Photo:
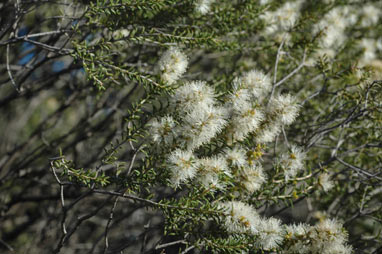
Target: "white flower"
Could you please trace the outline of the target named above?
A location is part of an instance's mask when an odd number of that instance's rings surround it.
[[[381,8],[381,6],[377,6],[370,4],[366,4],[368,5],[363,5],[361,12],[362,12],[362,19],[361,24],[363,27],[367,27],[372,25],[376,25],[381,17],[382,13]]]
[[[300,15],[300,9],[303,2],[302,0],[298,0],[293,2],[287,2],[282,6],[278,9],[272,12],[266,12],[262,17],[265,22],[266,22],[267,26],[266,33],[271,34],[278,32],[283,32],[287,31],[293,27],[296,23]]]
[[[337,7],[328,12],[313,29],[314,33],[316,34],[322,30],[326,33],[320,38],[321,45],[325,48],[331,48],[336,49],[340,47],[344,43],[346,39],[345,30],[348,26],[352,26],[357,21],[357,17],[349,8],[345,6],[346,7]]]
[[[281,160],[280,162],[283,167],[285,171],[285,179],[288,180],[295,177],[297,175],[298,171],[302,170],[304,167],[304,161],[306,157],[306,155],[302,150],[302,149],[294,145],[292,145],[289,152],[284,154],[281,156]]]
[[[121,38],[129,36],[130,32],[129,30],[125,29],[121,29],[114,31],[112,34],[113,38],[116,40],[120,40]]]
[[[293,253],[305,253],[309,250],[308,246],[303,247],[305,245],[308,238],[307,232],[308,233],[310,229],[310,225],[299,223],[301,224],[286,225],[285,228],[286,233],[285,234],[285,239],[288,241],[293,243],[294,244],[290,247],[289,251]],[[304,250],[301,250],[302,247]]]
[[[167,146],[167,144],[171,144],[175,135],[174,129],[176,125],[175,121],[174,120],[171,116],[165,116],[160,119],[160,122],[156,119],[153,120],[151,124],[150,130],[151,136],[154,142],[159,143],[164,142]]]
[[[262,5],[268,4],[270,1],[271,0],[260,0],[259,4]]]
[[[205,188],[222,189],[224,188],[224,184],[219,181],[219,176],[220,176],[224,174],[228,176],[231,176],[226,160],[221,156],[219,155],[220,156],[215,156],[207,158],[202,158],[198,160],[198,179],[199,181]]]
[[[336,243],[332,243],[325,246],[322,252],[322,254],[351,254],[353,251],[351,246],[337,243],[335,242]]]
[[[286,253],[301,254],[306,254],[310,253],[310,250],[308,242],[308,238],[307,234],[310,230],[310,226],[305,224],[300,223],[300,224],[287,225],[285,228],[286,233],[284,237],[288,242],[290,245]]]
[[[210,11],[211,5],[215,0],[200,0],[196,2],[196,11],[202,14],[206,14]]]
[[[347,38],[344,32],[341,28],[334,26],[329,26],[324,30],[324,34],[323,37],[320,38],[320,41],[323,47],[326,48],[330,48],[337,49],[341,46],[343,45]]]
[[[229,99],[227,104],[226,107],[230,109],[234,112],[241,111],[245,109],[246,108],[250,107],[251,95],[248,89],[244,89],[239,83],[240,82],[237,78],[234,82],[234,88],[232,94],[230,94],[228,99]]]
[[[345,19],[345,15],[348,14],[349,9],[347,8],[342,7],[338,7],[331,10],[325,15],[321,21],[320,21],[322,25],[335,27],[340,29],[343,30],[345,29],[347,25],[348,25],[346,20]]]
[[[274,115],[282,124],[289,125],[294,122],[294,121],[298,115],[299,107],[295,102],[295,98],[293,97],[289,94],[283,94],[285,95],[280,95],[271,100],[270,105],[270,113]]]
[[[363,52],[363,55],[361,59],[362,65],[366,65],[370,63],[373,60],[377,58],[378,42],[377,40],[366,38],[362,38],[360,42],[359,43],[359,49],[360,47]]]
[[[281,253],[296,254],[312,254],[312,253],[308,244],[309,243],[303,243],[299,241],[297,241],[284,252]]]
[[[170,154],[168,161],[168,166],[172,177],[171,182],[172,180],[173,185],[178,186],[179,184],[195,177],[197,170],[197,164],[194,157],[193,153],[190,151],[183,151],[179,149],[177,149]]]
[[[192,111],[186,114],[183,119],[185,123],[183,127],[183,134],[187,141],[187,145],[189,149],[195,149],[202,145],[207,143],[220,132],[225,126],[227,122],[225,119],[227,117],[227,113],[225,109],[221,107],[206,107],[198,106]]]
[[[210,107],[215,104],[215,96],[214,89],[206,84],[206,82],[202,81],[193,81],[186,83],[182,86],[176,89],[175,93],[172,97],[172,101],[175,107],[180,111],[184,113],[193,112],[197,108],[201,108]]]
[[[255,191],[260,189],[262,185],[266,182],[266,178],[263,171],[262,166],[259,164],[253,164],[253,165],[246,167],[242,168],[240,171],[240,183],[243,185],[247,192],[252,193]]]
[[[260,127],[261,121],[265,118],[261,110],[255,107],[248,104],[246,108],[244,108],[239,112],[234,113],[234,116],[232,117],[231,124],[228,135],[233,137],[233,139],[237,141],[241,141],[245,139],[249,134],[256,131]]]
[[[309,230],[309,225],[304,224],[300,223],[301,224],[297,224],[287,225],[286,228],[286,236],[288,239],[292,239],[297,240],[301,238],[306,237],[306,235]]]
[[[222,131],[226,124],[226,120],[228,113],[226,109],[222,107],[215,106],[216,103],[214,89],[210,87],[204,81],[192,81],[194,82],[189,82],[175,90],[174,96],[172,98],[172,103],[174,107],[179,113],[179,115],[183,122],[183,124],[178,131],[183,137],[188,149],[195,149],[204,144],[208,143],[218,133]]]
[[[272,87],[270,77],[262,72],[263,71],[256,70],[252,70],[244,75],[242,79],[242,80],[244,87],[249,89],[254,97],[258,98],[262,98],[264,95],[270,91]]]
[[[261,143],[268,143],[273,141],[280,132],[281,131],[281,127],[279,123],[277,122],[272,122],[263,127],[265,128],[263,128],[257,135],[256,138],[256,142]]]
[[[258,225],[260,221],[260,217],[256,211],[253,207],[249,205],[239,201],[232,201],[230,202],[226,202],[219,205],[226,210],[227,214],[224,218],[225,222],[225,226],[228,232],[235,233],[244,233],[246,232],[254,234],[258,234]]]
[[[326,192],[333,188],[334,186],[333,180],[332,182],[330,179],[330,175],[326,173],[321,173],[323,174],[320,174],[318,179],[318,183],[322,188],[325,192]]]
[[[270,250],[274,248],[276,248],[282,243],[284,236],[284,232],[281,226],[281,221],[275,218],[269,218],[267,219],[262,219],[259,224],[259,233],[257,241],[257,245],[261,246],[264,250]]]
[[[351,247],[346,245],[347,237],[348,237],[347,232],[343,229],[342,224],[333,219],[326,219],[321,221],[311,229],[310,234],[311,241],[312,245],[312,250],[318,253],[331,254],[350,254],[352,251]]]
[[[317,252],[322,253],[326,249],[333,249],[333,246],[338,245],[343,245],[347,239],[347,234],[342,227],[342,224],[333,219],[326,219],[321,221],[310,230],[310,236],[312,244],[312,248]]]
[[[322,57],[325,55],[328,59],[332,59],[335,57],[336,53],[337,52],[333,49],[329,48],[320,48],[322,49],[317,49],[317,50],[314,54],[313,52],[313,56],[309,58],[306,62],[307,67],[308,66],[312,66],[313,67],[316,63],[318,58]]]
[[[242,167],[246,165],[247,164],[246,159],[246,152],[243,148],[239,147],[233,147],[235,148],[231,149],[228,148],[224,150],[226,159],[231,163],[231,165],[238,167]]]
[[[163,54],[158,63],[158,66],[161,73],[161,77],[163,81],[169,83],[167,84],[172,84],[176,82],[183,75],[187,68],[188,64],[188,60],[186,56],[177,48],[176,47],[172,47],[169,49]]]

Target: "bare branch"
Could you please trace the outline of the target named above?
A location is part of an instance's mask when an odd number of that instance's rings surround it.
[[[184,240],[179,240],[177,241],[171,242],[159,245],[158,244],[155,248],[156,250],[164,248],[175,245],[182,244],[189,244]]]

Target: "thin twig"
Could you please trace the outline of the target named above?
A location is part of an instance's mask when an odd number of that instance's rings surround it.
[[[301,181],[306,180],[312,177],[313,176],[315,175],[312,173],[309,174],[304,176],[291,179],[289,180],[292,181]],[[276,183],[282,183],[286,181],[283,179],[281,180],[274,180],[271,182]]]
[[[377,176],[377,174],[372,174],[369,172],[363,169],[350,164],[337,157],[334,158],[342,164],[350,168],[355,170],[359,173],[366,175],[366,176],[375,178],[379,180],[382,180],[382,178]]]
[[[70,238],[82,223],[84,221],[96,215],[105,205],[109,201],[111,197],[107,199],[102,203],[102,204],[95,209],[89,213],[78,217],[77,220],[68,232],[67,234],[62,235],[62,236],[54,251],[52,252],[55,254],[59,253],[61,249],[64,245]]]
[[[28,38],[24,38],[24,41],[28,42],[32,44],[34,44],[47,50],[53,52],[60,54],[69,54],[74,51],[69,49],[63,48],[61,48],[53,46],[39,42],[27,39]]]
[[[180,240],[172,242],[171,242],[159,245],[158,244],[155,248],[156,250],[164,248],[175,245],[180,244],[186,244],[188,243],[184,240]]]
[[[306,52],[307,50],[305,49],[304,51],[303,58],[299,66],[286,76],[281,80],[276,83],[275,86],[276,87],[280,86],[282,84],[291,77],[296,74],[299,70],[305,66]]]
[[[60,196],[62,209],[63,213],[63,217],[61,221],[61,227],[64,235],[68,234],[67,233],[66,226],[65,220],[66,222],[66,216],[67,210],[65,206],[64,191],[64,186],[58,177],[53,163],[54,163],[53,159],[50,163],[51,167],[50,167],[53,173],[57,183],[59,184],[60,188]]]
[[[14,249],[8,244],[3,240],[0,238],[0,243],[6,247],[9,251],[14,252]]]
[[[104,254],[106,254],[107,251],[109,246],[108,235],[109,228],[112,221],[113,220],[114,212],[115,209],[119,199],[119,197],[117,197],[114,202],[113,206],[111,210],[107,224],[105,228],[105,232],[104,235],[105,241]]]
[[[203,210],[199,208],[195,207],[188,207],[172,205],[161,203],[156,202],[151,200],[138,197],[129,194],[106,190],[98,189],[91,190],[95,193],[112,195],[113,196],[119,196],[126,199],[130,199],[136,201],[143,202],[152,206],[157,207],[173,209],[187,210],[197,212],[202,212],[210,214],[225,214],[223,213],[218,211],[212,210]]]
[[[18,36],[11,38],[13,39],[9,39],[6,41],[0,42],[0,46],[5,46],[3,45],[11,44],[17,42],[21,40],[33,38],[48,36],[49,35],[60,34],[71,31],[72,30],[57,30],[55,31],[51,31],[38,33],[30,34],[22,36]]]
[[[136,150],[134,147],[131,141],[129,141],[130,145],[132,148],[134,152],[132,159],[131,159],[129,167],[127,172],[127,176],[129,176],[131,172],[134,165],[134,163],[136,159],[137,155],[139,152],[142,146],[141,144]]]
[[[283,125],[282,127],[282,131],[284,138],[285,141],[288,148],[290,148],[290,145],[288,141],[287,136]]]
[[[185,254],[189,252],[190,251],[195,248],[195,246],[191,246],[187,248],[180,254]]]
[[[8,74],[12,84],[17,92],[20,93],[20,91],[13,77],[10,69],[9,58],[9,53],[10,45],[8,44],[6,48],[6,65]]]
[[[160,88],[164,88],[166,87],[156,82],[152,79],[146,76],[129,71],[130,70],[123,69],[117,66],[104,62],[96,61],[101,65],[103,65],[109,67],[113,69],[121,72],[122,73],[126,73],[128,75],[138,76],[142,79],[143,79]]]
[[[12,73],[10,69],[9,61],[9,57],[10,45],[8,44],[6,48],[6,61],[7,71],[12,84],[18,93],[20,93],[20,90],[15,81],[13,77]],[[19,18],[19,15],[20,11],[19,0],[17,0],[15,4],[16,14],[15,22],[13,26],[13,30],[10,34],[10,38],[11,38],[16,35],[18,30],[17,28],[20,16]]]
[[[273,82],[272,89],[269,101],[271,101],[272,98],[275,90],[277,78],[277,73],[278,65],[281,53],[281,50],[285,42],[286,37],[284,34],[284,36],[281,43],[278,48],[276,58],[274,70]]]

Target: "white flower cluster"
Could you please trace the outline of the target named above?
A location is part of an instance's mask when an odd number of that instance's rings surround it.
[[[214,88],[203,81],[191,81],[185,82],[175,89],[170,99],[170,113],[159,119],[152,120],[150,130],[152,140],[160,152],[170,152],[164,163],[171,176],[171,184],[176,187],[182,184],[193,184],[212,191],[217,190],[224,191],[227,186],[235,186],[233,196],[247,198],[256,191],[260,190],[265,183],[267,178],[261,163],[262,151],[264,143],[273,142],[284,126],[292,124],[298,115],[299,107],[290,94],[271,95],[272,85],[269,76],[258,70],[253,70],[234,80],[230,91],[224,94],[217,94]],[[228,233],[250,235],[254,236],[253,248],[281,253],[316,254],[350,254],[352,250],[345,244],[347,236],[341,225],[334,220],[323,220],[314,226],[304,224],[294,225],[283,225],[279,219],[262,217],[251,205],[241,201],[218,202],[218,207],[224,210],[223,225]],[[178,49],[172,48],[161,59],[159,65],[162,72],[162,79],[171,84],[178,80],[187,68],[187,59]],[[284,170],[285,180],[293,179],[304,168],[305,152],[293,144],[287,152],[280,157],[280,164]],[[318,184],[326,191],[333,187],[328,174],[320,174]],[[172,66],[176,62],[184,62],[179,66]],[[205,151],[209,151],[207,156],[200,156]],[[292,4],[301,4],[302,1],[297,1]],[[216,151],[210,147],[217,147]],[[254,141],[256,148],[252,146]]]
[[[168,166],[170,170],[172,177],[172,182],[176,185],[177,185],[182,181],[193,178],[196,175],[197,171],[197,163],[195,162],[195,158],[192,152],[190,151],[184,151],[177,149],[169,156],[168,162]]]
[[[351,253],[351,248],[345,245],[347,238],[347,233],[343,229],[341,224],[334,220],[328,219],[323,220],[314,227],[314,229],[309,231],[312,248],[314,253],[332,254],[344,254]]]
[[[188,64],[188,60],[186,56],[177,48],[176,47],[172,47],[166,51],[162,56],[159,61],[158,65],[162,80],[168,84],[172,84],[176,82],[185,72],[187,68]]]
[[[230,179],[246,193],[250,194],[260,189],[266,181],[266,177],[259,159],[262,155],[259,150],[252,151],[241,144],[246,139],[252,139],[259,144],[263,143],[272,142],[280,131],[282,125],[289,125],[294,121],[298,113],[298,107],[291,95],[278,95],[267,104],[267,99],[272,88],[269,76],[258,70],[253,70],[234,80],[232,92],[221,96],[219,101],[213,88],[203,81],[196,81],[186,82],[175,90],[170,99],[172,113],[157,120],[152,121],[150,132],[153,140],[158,150],[165,149],[173,151],[166,162],[172,176],[171,183],[175,186],[191,181],[195,181],[205,188],[218,189],[224,189],[226,183],[221,179]],[[195,151],[217,138],[225,140],[226,144],[222,152],[208,157],[196,157]],[[170,53],[166,52],[160,63],[163,67],[163,59],[170,59]],[[179,52],[173,48],[170,52]]]
[[[269,4],[269,2],[272,0],[260,0],[259,3],[260,5],[264,5]]]
[[[238,180],[238,184],[243,188],[244,192],[251,193],[260,189],[262,185],[266,182],[266,177],[263,171],[262,166],[259,161],[253,162],[251,152],[246,151],[246,150],[238,145],[233,148],[227,148],[224,150],[225,158],[228,162],[228,164],[233,172],[235,176]]]
[[[175,123],[174,119],[170,116],[166,116],[166,117],[161,118],[159,122],[156,118],[151,123],[151,127],[152,139],[157,143],[162,143],[162,142],[167,145],[173,143],[174,134]]]
[[[286,225],[285,230],[285,235],[284,237],[287,243],[289,243],[289,247],[288,249],[283,252],[285,253],[289,253],[298,254],[309,253],[310,250],[309,241],[307,237],[310,230],[310,226],[305,224],[299,223],[301,224],[298,224]]]
[[[285,241],[289,248],[282,253],[305,254],[348,254],[352,253],[352,248],[346,244],[347,238],[347,234],[340,223],[332,219],[324,219],[314,226],[310,226],[305,224],[291,225],[286,226],[285,231]]]
[[[378,54],[377,53],[378,51],[382,52],[382,36],[381,38],[377,40],[368,38],[363,38],[359,41],[359,45],[358,46],[361,50],[363,54],[360,60],[360,65],[361,67],[371,63],[370,62],[378,58]]]
[[[262,128],[257,138],[258,143],[263,143],[272,142],[275,138],[280,132],[283,125],[291,125],[298,115],[299,107],[294,101],[296,100],[290,95],[286,94],[284,95],[279,95],[274,98],[270,101],[269,107],[267,107],[267,116],[266,124],[267,122],[266,128]]]
[[[347,234],[340,223],[335,220],[327,219],[321,221],[313,227],[307,224],[289,225],[283,225],[280,220],[273,218],[267,218],[261,217],[251,205],[238,201],[231,201],[218,204],[225,211],[225,215],[223,219],[224,226],[227,231],[231,233],[244,233],[253,235],[256,239],[253,246],[266,250],[277,250],[281,253],[290,254],[348,254],[352,253],[352,248],[346,244]],[[282,245],[287,246],[282,249],[278,247]]]
[[[232,120],[228,128],[228,137],[233,140],[240,141],[244,140],[251,133],[256,133],[256,141],[259,143],[265,143],[272,142],[280,132],[282,125],[289,125],[294,121],[298,114],[298,105],[294,102],[294,98],[288,94],[284,95],[279,95],[271,100],[268,107],[264,103],[267,96],[272,88],[271,82],[269,76],[257,70],[253,70],[245,75],[241,78],[235,80],[233,84],[233,91],[228,100],[225,106],[229,112],[230,117]]]
[[[242,78],[235,80],[233,84],[233,91],[228,100],[225,106],[229,112],[230,117],[232,120],[229,128],[228,135],[230,139],[240,141],[244,140],[248,135],[250,133],[255,131],[260,127],[260,123],[264,120],[264,116],[263,111],[256,102],[259,101],[259,97],[262,99],[267,90],[271,88],[269,77],[257,71],[250,72]]]
[[[245,191],[249,193],[253,193],[255,191],[259,190],[261,187],[266,181],[266,177],[263,171],[262,167],[260,163],[256,163],[258,164],[253,164],[246,167],[241,168],[238,173],[239,176],[241,180],[240,183],[243,187]]]
[[[227,215],[224,219],[224,225],[228,232],[233,233],[242,233],[247,232],[253,234],[258,234],[259,230],[258,229],[260,217],[256,211],[253,207],[245,203],[238,201],[233,201],[219,204],[220,208],[224,209]]]
[[[382,3],[377,1],[375,3],[363,4],[361,9],[358,10],[360,17],[361,21],[361,25],[362,27],[366,27],[370,26],[377,25],[380,20],[382,17]]]
[[[265,250],[269,250],[275,248],[282,243],[283,239],[283,230],[281,226],[281,221],[277,219],[273,218],[262,218],[253,207],[245,203],[238,201],[233,201],[220,204],[220,207],[226,211],[226,215],[224,218],[224,225],[228,232],[233,233],[246,233],[257,236],[256,240],[253,244]]]
[[[265,12],[262,16],[263,21],[266,23],[266,28],[265,33],[268,35],[275,35],[277,36],[281,34],[284,35],[296,24],[300,16],[301,11],[301,7],[304,1],[302,0],[298,0],[290,3],[290,1],[287,2],[279,8],[274,11]]]
[[[382,36],[377,32],[376,34],[377,29],[369,29],[368,38],[362,38],[359,42],[359,47],[362,52],[363,53],[359,63],[359,67],[378,65],[381,61],[382,45]],[[376,2],[363,5],[361,9],[358,10],[360,22],[361,27],[365,27],[364,28],[381,24],[382,18],[382,4],[381,0]]]
[[[272,106],[270,109],[270,113],[275,116],[279,117],[279,120],[281,124],[285,125],[289,125],[293,123],[298,115],[298,106],[294,103],[294,99],[291,95],[287,94],[285,95],[281,95],[272,100],[270,104]]]
[[[188,82],[176,90],[170,101],[175,110],[174,115],[177,119],[177,125],[173,126],[172,139],[165,136],[161,138],[156,137],[164,132],[156,129],[156,125],[151,127],[153,141],[159,144],[168,145],[161,140],[173,140],[169,147],[179,147],[170,154],[168,161],[169,166],[172,177],[172,184],[176,186],[189,180],[193,179],[206,188],[222,188],[225,186],[220,183],[219,179],[222,175],[231,176],[227,163],[222,154],[210,157],[198,158],[193,154],[194,150],[207,143],[219,133],[223,130],[227,122],[227,114],[224,107],[217,105],[216,96],[213,89],[204,82],[200,81]]]
[[[286,153],[282,154],[280,162],[281,165],[285,171],[284,173],[286,181],[287,180],[294,178],[300,170],[302,170],[304,166],[303,162],[304,162],[306,155],[302,150],[302,149],[294,145],[292,145],[289,153]]]
[[[325,54],[332,59],[335,55],[347,41],[349,37],[347,30],[357,24],[361,27],[367,27],[377,25],[382,16],[382,4],[377,2],[363,5],[362,8],[356,6],[338,6],[329,11],[315,26],[313,30],[314,35],[320,33],[324,34],[320,38],[320,49],[316,54],[320,56]],[[358,43],[358,47],[363,53],[359,62],[360,67],[367,65],[373,60],[377,58],[376,52],[382,50],[381,38],[367,38],[367,36],[361,39]]]
[[[199,171],[200,175],[197,178],[202,185],[206,188],[217,188],[221,189],[224,187],[223,183],[219,181],[219,176],[224,175],[230,176],[231,175],[226,161],[222,156],[223,155],[217,155],[219,156],[215,156],[208,158],[203,158],[199,159]]]
[[[324,54],[324,53],[330,57],[333,57],[335,53],[345,42],[347,37],[345,31],[347,27],[354,25],[357,21],[357,17],[353,10],[347,6],[342,7],[337,7],[328,12],[315,26],[313,30],[313,34],[324,33],[320,38],[320,45],[321,49],[318,54]]]
[[[366,28],[377,25],[381,23],[382,15],[382,1],[374,1],[376,2],[363,4],[361,9],[359,5],[341,5],[330,9],[314,26],[312,31],[314,36],[319,36],[319,48],[312,58],[308,59],[306,63],[312,65],[317,57],[325,55],[331,59],[336,55],[350,38],[349,30],[356,25],[361,28]],[[290,36],[289,32],[296,24],[300,17],[302,7],[305,0],[297,0],[295,1],[288,1],[275,10],[265,12],[261,17],[265,24],[265,30],[264,32],[266,36],[272,35],[279,42],[282,38],[287,40]],[[359,50],[363,53],[358,66],[362,67],[371,64],[371,61],[378,59],[378,53],[382,52],[382,40],[381,36],[372,31],[378,29],[369,29],[369,31],[358,43]],[[266,4],[270,1],[260,1],[260,4]],[[334,3],[327,1],[328,6]]]
[[[334,186],[333,180],[332,182],[330,179],[330,175],[326,173],[323,173],[319,175],[318,179],[318,183],[321,188],[326,192],[333,188]]]
[[[192,150],[196,149],[202,145],[207,143],[220,132],[225,127],[227,115],[225,108],[217,105],[214,90],[205,83],[207,82],[197,81],[193,81],[185,84],[176,90],[174,95],[171,100],[178,113],[182,123],[179,130],[187,149]]]
[[[196,6],[195,10],[199,13],[202,14],[206,14],[210,11],[211,7],[211,4],[216,0],[199,0],[196,2]]]
[[[347,235],[341,224],[334,220],[326,219],[313,226],[305,224],[291,225],[283,225],[280,220],[273,218],[267,218],[261,217],[253,207],[245,203],[238,201],[233,201],[218,204],[226,213],[224,219],[224,226],[229,233],[246,233],[256,236],[256,240],[252,245],[265,250],[273,250],[278,249],[281,243],[288,247],[282,249],[280,253],[303,254],[350,254],[352,251],[351,247],[346,245]]]

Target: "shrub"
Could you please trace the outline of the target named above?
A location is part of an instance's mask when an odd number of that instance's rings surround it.
[[[21,251],[59,253],[259,253],[379,253],[382,246],[379,237],[381,230],[381,83],[381,3],[377,1],[336,1],[158,0],[75,1],[6,1],[0,5],[0,42],[3,61],[0,104],[2,129],[0,167],[1,199],[0,248],[10,253]]]

